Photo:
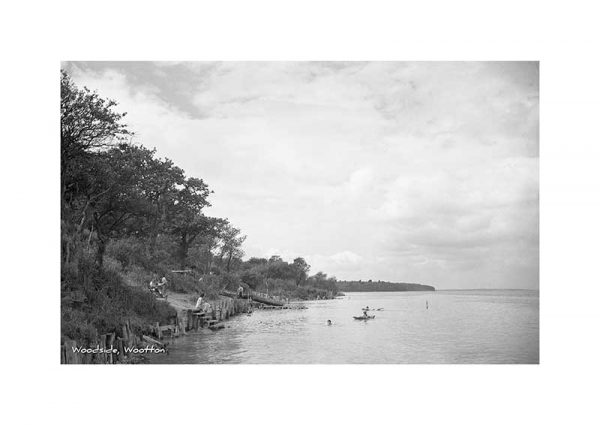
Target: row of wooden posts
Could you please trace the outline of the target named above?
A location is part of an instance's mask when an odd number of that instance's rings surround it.
[[[206,312],[196,312],[190,309],[185,311],[186,322],[180,326],[187,331],[196,330],[205,326],[206,325],[210,327],[221,321],[229,319],[232,316],[241,313],[247,313],[251,307],[251,302],[245,299],[235,299],[227,298],[212,304],[212,306],[210,310]]]
[[[248,312],[251,307],[249,302],[244,299],[224,299],[211,303],[211,308],[207,312],[201,313],[190,310],[185,310],[179,313],[167,324],[155,323],[152,330],[152,335],[139,335],[133,332],[129,322],[122,326],[121,335],[114,333],[101,334],[93,344],[80,344],[75,340],[65,339],[61,347],[61,364],[107,364],[124,363],[141,353],[138,351],[150,346],[158,350],[167,350],[168,343],[164,342],[165,337],[178,337],[184,335],[188,332],[197,330],[205,326],[212,327],[218,326],[218,322],[229,319],[233,315]]]

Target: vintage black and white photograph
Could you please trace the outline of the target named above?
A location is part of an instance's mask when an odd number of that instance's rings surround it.
[[[60,83],[60,363],[69,364],[536,364],[540,362],[539,312],[539,63],[535,61],[474,61],[452,62],[350,61],[160,62],[65,60],[56,71],[56,84]]]

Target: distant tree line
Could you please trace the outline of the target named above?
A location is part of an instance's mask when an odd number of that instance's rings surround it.
[[[282,260],[280,256],[275,255],[267,259],[254,257],[243,263],[240,276],[242,282],[252,289],[269,289],[269,283],[275,288],[283,281],[293,282],[297,288],[309,287],[319,289],[334,295],[337,293],[336,277],[328,277],[324,272],[317,272],[314,276],[309,276],[310,267],[307,263],[304,258],[299,257],[295,259],[290,263]]]
[[[435,291],[434,286],[411,283],[398,283],[383,281],[374,281],[370,280],[366,281],[358,280],[360,281],[337,281],[337,286],[340,291],[349,292],[376,292],[380,291],[384,292],[403,291]]]

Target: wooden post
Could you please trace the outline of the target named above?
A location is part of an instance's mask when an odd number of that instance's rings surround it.
[[[66,338],[64,343],[65,353],[65,364],[70,364],[74,363],[73,360],[73,356],[71,340],[67,339]]]
[[[125,326],[125,331],[126,335],[125,337],[125,341],[128,347],[132,347],[135,342],[134,340],[134,336],[131,331],[131,329],[130,322],[128,321]]]
[[[143,335],[142,338],[145,341],[149,343],[154,345],[158,345],[159,347],[164,348],[166,347],[166,344],[163,343],[145,335]]]
[[[118,360],[119,362],[123,363],[125,358],[124,353],[124,346],[122,338],[117,340],[117,344],[118,356],[117,354]]]
[[[124,324],[122,327],[122,338],[125,342],[128,339],[127,330],[126,326]]]
[[[112,333],[108,335],[107,347],[112,350],[114,348],[113,346],[115,339],[115,333]],[[108,356],[109,363],[112,364],[115,362],[115,359],[113,355],[113,352],[111,351]]]
[[[101,349],[105,349],[106,347],[106,339],[107,335],[105,334],[101,335],[100,334],[100,338],[99,345]],[[107,354],[104,352],[103,352],[99,355],[99,359],[102,364],[108,363],[107,362]]]

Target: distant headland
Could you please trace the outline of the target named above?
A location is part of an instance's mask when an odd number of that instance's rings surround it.
[[[408,291],[435,291],[435,287],[429,285],[425,285],[413,283],[398,283],[382,281],[374,281],[370,280],[366,281],[342,281],[338,280],[337,283],[338,290],[345,292],[385,292]]]

